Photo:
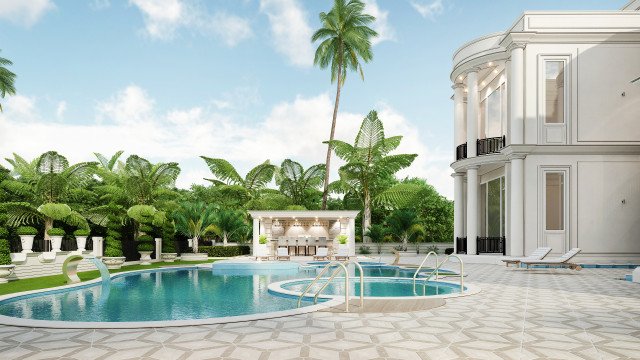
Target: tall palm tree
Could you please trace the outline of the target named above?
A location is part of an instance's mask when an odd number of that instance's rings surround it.
[[[285,159],[278,170],[275,175],[276,185],[278,185],[281,193],[290,198],[294,205],[300,205],[309,208],[312,204],[314,195],[319,194],[318,188],[323,184],[325,173],[325,164],[317,164],[310,167],[305,170],[303,166],[299,163],[289,159]]]
[[[331,67],[331,81],[336,83],[336,94],[329,140],[325,163],[326,167],[322,205],[322,210],[326,209],[328,190],[331,155],[331,143],[334,139],[336,123],[339,105],[341,88],[346,80],[347,70],[358,71],[363,81],[364,76],[360,59],[366,63],[373,59],[371,39],[378,34],[368,26],[375,21],[375,17],[364,13],[365,4],[359,0],[334,0],[334,5],[328,13],[322,12],[318,15],[323,26],[312,35],[312,42],[321,41],[315,53],[314,63],[323,69]]]
[[[401,209],[393,212],[387,217],[386,221],[390,234],[402,242],[403,251],[406,251],[408,241],[412,238],[425,234],[424,228],[421,224],[415,211],[408,209]],[[418,244],[416,250],[419,251]]]
[[[70,197],[73,190],[82,188],[91,181],[95,168],[95,163],[86,162],[70,165],[66,158],[54,151],[48,151],[30,162],[15,153],[13,159],[6,159],[13,167],[13,177],[3,180],[0,185],[4,190],[17,196],[25,201],[19,202],[7,202],[0,206],[7,215],[7,225],[12,226],[18,226],[26,224],[43,223],[45,231],[44,236],[45,240],[49,240],[48,230],[53,228],[54,221],[59,221],[85,229],[89,228],[86,219],[79,213],[66,204]]]
[[[215,232],[219,229],[214,225],[216,217],[216,208],[212,205],[207,205],[202,202],[196,202],[194,203],[186,202],[180,204],[180,206],[173,214],[173,218],[175,222],[176,230],[189,238],[193,239],[193,252],[197,254],[199,241],[206,233]]]
[[[226,246],[230,237],[244,233],[248,226],[245,220],[245,215],[242,211],[232,210],[221,210],[216,213],[213,221],[214,225],[213,229],[215,233],[223,238],[223,245]]]
[[[376,111],[372,111],[364,118],[353,145],[338,140],[334,140],[330,142],[338,157],[347,162],[339,170],[340,179],[330,185],[336,192],[356,194],[360,196],[363,206],[363,238],[367,240],[366,231],[371,224],[371,206],[372,200],[377,194],[382,192],[382,188],[387,182],[388,178],[402,169],[411,165],[417,154],[400,154],[388,155],[391,151],[395,150],[400,144],[402,136],[385,137],[383,122],[379,119]]]
[[[0,98],[3,98],[7,95],[15,95],[16,91],[15,86],[15,81],[16,75],[5,67],[13,64],[10,60],[0,57]],[[3,109],[0,102],[0,113]]]

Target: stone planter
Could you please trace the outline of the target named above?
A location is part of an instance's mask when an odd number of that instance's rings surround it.
[[[140,265],[151,265],[151,253],[152,255],[153,251],[139,251],[139,252],[141,256],[140,261],[141,261]]]
[[[205,261],[209,258],[207,253],[184,253],[182,254],[181,255],[181,260],[186,261]]]
[[[120,269],[127,258],[123,257],[102,257],[101,259],[102,261],[108,269]]]
[[[60,236],[51,236],[51,247],[52,247],[51,251],[54,252],[60,252],[61,250],[62,238],[64,237]]]
[[[22,253],[33,253],[32,249],[35,235],[20,235],[20,237],[22,248]]]
[[[262,257],[267,256],[268,254],[268,249],[267,244],[257,244],[256,247],[255,256]]]
[[[165,262],[174,262],[177,257],[177,253],[162,253],[161,256],[161,260]]]
[[[15,266],[16,265],[0,265],[0,283],[4,283],[9,282],[7,278],[11,276],[14,270]]]
[[[87,237],[85,236],[76,236],[77,251],[80,253],[81,253],[87,249],[85,249],[86,247]]]

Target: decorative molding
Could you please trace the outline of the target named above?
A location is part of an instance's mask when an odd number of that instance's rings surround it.
[[[511,52],[516,49],[525,49],[527,44],[522,42],[512,42],[506,47],[506,51],[510,53]]]
[[[458,82],[454,83],[451,87],[455,90],[456,89],[464,89],[466,85],[463,83],[459,83]]]

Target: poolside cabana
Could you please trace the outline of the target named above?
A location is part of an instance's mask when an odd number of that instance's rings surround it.
[[[349,256],[355,256],[355,219],[360,211],[308,210],[252,210],[248,212],[253,217],[253,255],[258,257],[259,238],[263,233],[268,238],[267,250],[270,255],[275,254],[278,247],[287,247],[290,256],[312,256],[316,254],[319,247],[327,247],[330,254],[336,251],[339,246],[337,238],[340,235],[346,235]]]

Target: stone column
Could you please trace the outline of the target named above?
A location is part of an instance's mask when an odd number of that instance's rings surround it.
[[[478,191],[479,187],[478,182],[478,166],[472,166],[467,169],[467,253],[475,255],[476,253],[476,239],[478,235]]]
[[[479,107],[478,94],[478,79],[477,75],[478,69],[473,67],[467,74],[466,84],[467,86],[467,132],[466,136],[467,142],[467,158],[475,157],[477,154],[477,148],[476,144],[477,140]]]
[[[159,261],[161,260],[162,246],[162,238],[155,238],[155,253],[156,251],[155,258],[158,262]]]
[[[510,256],[524,256],[524,246],[524,155],[514,155],[511,157],[510,176],[510,198],[511,202],[510,207],[510,240]]]
[[[103,255],[103,238],[101,237],[97,237],[93,236],[92,239],[93,245],[93,249],[92,254],[96,257],[102,257]]]
[[[452,87],[454,90],[454,149],[455,149],[466,141],[466,134],[464,114],[464,84],[460,83],[455,83]]]
[[[252,254],[253,256],[257,256],[257,250],[259,242],[259,234],[260,220],[257,218],[253,218],[253,229],[252,250]]]
[[[463,192],[463,178],[464,174],[456,172],[451,175],[454,179],[454,246],[454,253],[457,253],[457,245],[456,238],[460,237],[464,237],[464,215]]]
[[[511,237],[511,224],[510,220],[511,216],[510,212],[511,210],[511,163],[506,161],[505,166],[505,193],[506,197],[505,202],[505,233],[504,235],[506,239],[505,248],[506,246],[506,253],[510,255],[511,253],[511,242],[510,244]]]
[[[511,53],[509,73],[509,77],[510,83],[508,84],[510,104],[509,112],[510,144],[524,144],[524,54],[525,44],[514,44],[509,45],[508,49]]]
[[[355,233],[355,219],[353,218],[349,218],[348,221],[348,237],[349,251],[349,255],[351,256],[355,256],[356,252]]]

